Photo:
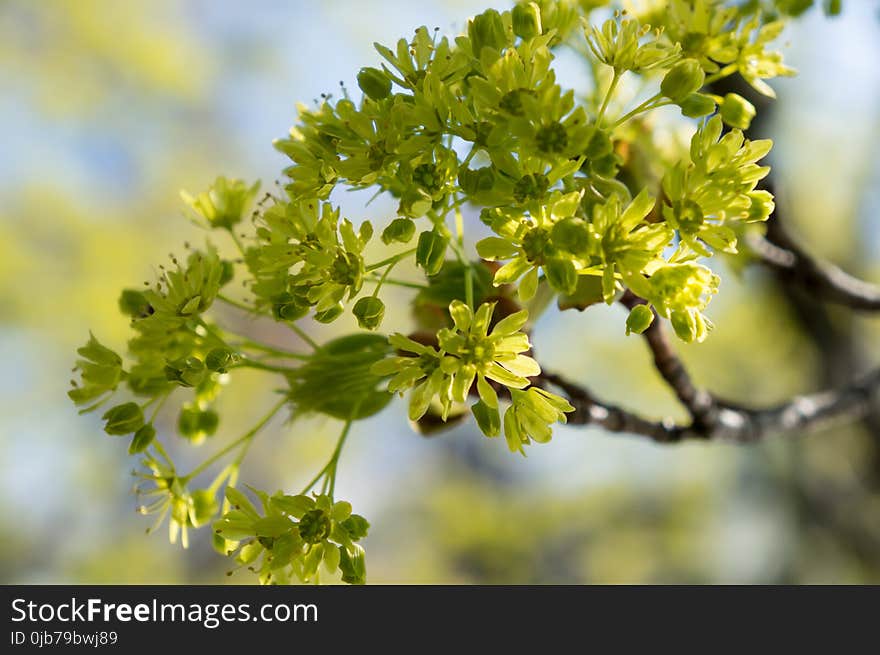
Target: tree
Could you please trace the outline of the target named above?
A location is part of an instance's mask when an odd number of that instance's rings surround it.
[[[352,423],[383,411],[395,393],[409,397],[409,419],[418,430],[432,431],[471,415],[486,437],[504,437],[511,452],[551,440],[554,423],[591,424],[668,443],[692,439],[746,442],[867,415],[880,384],[880,373],[773,407],[745,407],[696,386],[676,353],[668,329],[684,344],[708,339],[713,325],[705,313],[722,280],[709,265],[716,256],[743,267],[757,262],[773,268],[782,282],[859,311],[880,308],[880,290],[806,254],[785,230],[766,182],[771,169],[760,164],[773,143],[744,136],[758,110],[742,93],[718,93],[721,84],[736,77],[767,98],[774,94],[766,79],[793,74],[771,45],[785,28],[781,15],[802,12],[810,3],[725,3],[715,0],[679,1],[593,23],[592,11],[606,2],[528,2],[502,13],[491,9],[469,20],[466,34],[452,40],[422,27],[392,48],[375,45],[384,63],[358,72],[361,99],[325,97],[313,110],[301,105],[298,125],[274,146],[292,160],[280,189],[259,198],[259,185],[221,177],[202,194],[182,194],[194,220],[232,242],[241,256],[225,260],[211,243],[172,260],[155,284],[121,292],[119,308],[133,320],[128,361],[93,336],[79,351],[79,378],[68,395],[87,413],[115,401],[103,414],[107,434],[131,437],[129,451],[142,462],[143,511],[169,520],[170,539],[187,545],[187,529],[212,524],[216,549],[257,570],[261,582],[316,581],[320,568],[351,583],[365,582],[364,551],[357,542],[367,534],[369,522],[334,494],[339,460]],[[555,305],[559,311],[592,311],[618,303],[630,310],[622,331],[643,336],[659,373],[691,416],[689,422],[657,421],[603,400],[588,389],[540,366],[528,338],[537,318]],[[344,423],[338,442],[323,468],[296,494],[239,490],[238,469],[263,427],[284,409],[294,417],[323,413]],[[178,436],[197,444],[216,434],[221,420],[212,404],[230,377],[249,367],[281,381],[280,397],[253,427],[185,473],[179,472],[153,426],[156,413],[172,398],[179,403]],[[305,353],[276,347],[217,323],[211,311],[217,302],[285,324],[312,349]],[[398,200],[397,216],[381,221],[379,239],[370,220],[355,228],[330,197],[341,188],[385,192]],[[408,290],[419,329],[408,335],[379,333],[386,309],[380,293],[394,285]],[[555,82],[554,51],[574,48],[591,69],[594,84],[581,99]],[[314,338],[303,323],[330,324],[350,311],[361,331],[332,339]],[[656,115],[666,106],[681,114],[675,129],[656,128]],[[228,289],[232,280],[241,279],[248,295],[240,300]],[[377,239],[389,250],[386,256],[371,256]],[[417,275],[391,276],[413,262]],[[682,124],[690,127],[689,140],[674,138]],[[215,475],[207,485],[195,485],[209,471]]]

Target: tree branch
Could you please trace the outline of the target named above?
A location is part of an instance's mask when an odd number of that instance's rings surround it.
[[[775,214],[768,223],[767,237],[752,235],[747,240],[747,244],[760,262],[775,271],[783,283],[798,285],[810,293],[829,301],[857,310],[868,311],[880,311],[880,286],[869,283],[852,276],[833,264],[816,258],[807,253],[789,233]]]
[[[715,403],[712,395],[696,387],[685,367],[675,352],[668,338],[664,323],[655,311],[655,318],[652,324],[642,335],[651,350],[655,366],[662,377],[673,390],[679,400],[687,409],[695,424],[701,425],[710,421],[715,408]],[[646,304],[646,301],[627,290],[619,301],[630,310],[640,304]]]
[[[714,410],[705,422],[680,425],[670,420],[652,421],[614,405],[599,400],[586,389],[556,374],[545,372],[535,379],[539,386],[550,385],[563,392],[576,410],[568,416],[568,422],[577,425],[597,425],[611,432],[628,433],[644,436],[661,443],[675,443],[687,440],[714,440],[738,443],[753,443],[774,435],[794,432],[809,433],[839,422],[850,422],[862,418],[869,410],[872,399],[880,393],[880,368],[863,379],[837,389],[796,397],[779,405],[767,408],[752,408],[732,405],[713,398]]]

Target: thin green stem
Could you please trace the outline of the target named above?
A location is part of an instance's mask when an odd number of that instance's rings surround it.
[[[387,258],[381,261],[366,267],[364,271],[369,272],[373,271],[400,260],[416,252],[417,248],[412,248],[398,254]]]
[[[291,330],[294,332],[306,343],[315,351],[320,351],[321,347],[301,328],[293,322],[288,324]]]
[[[339,458],[353,422],[352,420],[348,420],[344,425],[343,430],[337,442],[337,444],[330,458],[324,466],[306,486],[302,491],[300,495],[306,495],[323,477],[322,494],[328,492],[332,500],[335,487],[336,472]]]
[[[229,228],[229,233],[236,246],[244,258],[246,255],[245,250],[239,238],[235,233],[233,228]]]
[[[664,103],[654,104],[663,97],[661,93],[657,93],[657,94],[648,99],[636,107],[632,110],[615,121],[612,127],[617,127],[638,114],[662,105]]]
[[[254,438],[259,431],[275,416],[286,403],[287,399],[285,398],[280,401],[253,427],[243,435],[205,460],[188,474],[180,479],[183,484],[195,477],[231,451],[247,443]]]
[[[251,314],[256,313],[256,309],[247,305],[243,303],[232,299],[222,294],[219,294],[215,297],[219,300],[229,305]]]
[[[421,290],[431,288],[427,285],[415,283],[393,278],[387,277],[382,284],[384,284],[409,288]],[[372,272],[371,277],[374,281],[378,281],[381,277]]]
[[[268,364],[251,359],[247,359],[239,363],[236,367],[252,368],[285,374],[298,370],[295,368]]]
[[[202,318],[198,318],[198,325],[202,327],[206,331],[207,335],[213,339],[223,347],[228,348],[228,346],[223,336],[208,324]]]
[[[172,390],[165,393],[161,398],[156,406],[153,410],[149,419],[148,423],[152,424],[158,414],[158,413],[170,396],[173,390]]]
[[[621,78],[621,74],[615,69],[611,82],[598,112],[595,123],[596,127],[601,127],[601,123],[610,101]]]
[[[380,289],[385,282],[389,274],[399,260],[397,260],[388,265],[388,266],[382,275],[379,279],[375,288],[373,292],[372,297],[377,297]]]
[[[301,360],[308,360],[312,356],[301,353],[298,353],[274,347],[247,338],[242,341],[231,345],[237,348],[248,348],[270,354],[278,357]]]

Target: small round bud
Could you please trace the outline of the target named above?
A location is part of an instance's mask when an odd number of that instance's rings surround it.
[[[134,402],[128,402],[113,407],[104,414],[102,418],[106,422],[104,430],[107,434],[119,436],[130,434],[141,428],[144,424],[144,417],[140,406]]]
[[[740,95],[733,93],[728,93],[724,98],[720,107],[720,111],[722,119],[727,125],[744,130],[748,129],[752,120],[756,114],[756,110],[753,104]]]
[[[198,385],[204,378],[206,374],[206,367],[203,361],[194,356],[189,356],[166,365],[164,371],[167,380],[175,382],[184,387],[193,387]]]
[[[699,62],[694,59],[686,59],[679,62],[669,70],[661,83],[661,93],[676,102],[680,102],[701,88],[704,82],[705,75]]]
[[[379,298],[370,296],[361,298],[356,302],[353,308],[353,314],[357,319],[359,327],[370,330],[374,330],[381,324],[385,311],[385,305]]]
[[[237,353],[225,348],[216,348],[209,352],[205,359],[205,365],[208,370],[219,373],[226,373],[229,367],[233,366],[239,359]]]
[[[678,103],[681,109],[682,115],[691,118],[697,118],[711,114],[715,111],[716,104],[714,99],[709,95],[698,93],[692,93]]]
[[[315,313],[314,317],[316,321],[326,324],[331,323],[344,313],[344,306],[340,303],[337,304],[326,310]]]
[[[392,81],[384,71],[370,67],[363,67],[357,75],[357,82],[362,91],[371,99],[377,101],[385,99],[391,94]]]
[[[541,13],[540,7],[534,2],[527,2],[529,3],[517,4],[512,11],[512,20],[514,33],[524,39],[529,39],[542,34]]]
[[[397,218],[390,223],[382,233],[381,240],[387,245],[394,242],[405,243],[409,242],[413,238],[415,231],[415,224],[411,219],[405,218]]]
[[[647,305],[639,304],[632,308],[626,321],[626,334],[628,335],[632,333],[641,334],[653,323],[654,317],[654,313]]]
[[[184,406],[179,414],[177,427],[181,436],[196,443],[201,442],[205,437],[213,435],[216,431],[219,424],[219,416],[214,410],[202,410],[194,406]]]
[[[427,275],[432,276],[440,272],[445,260],[445,255],[448,244],[448,239],[442,235],[432,231],[426,231],[421,233],[417,244],[416,261],[425,271]]]

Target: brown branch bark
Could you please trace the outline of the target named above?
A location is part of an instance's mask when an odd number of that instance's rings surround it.
[[[880,286],[869,283],[852,276],[833,264],[814,257],[807,253],[789,233],[781,221],[775,217],[768,222],[768,237],[754,236],[749,239],[747,244],[761,263],[773,270],[784,284],[796,285],[813,295],[827,301],[861,311],[880,311]]]
[[[666,382],[672,389],[681,403],[685,406],[695,424],[702,425],[711,421],[716,408],[713,397],[705,391],[696,387],[684,365],[679,358],[671,344],[663,320],[655,313],[655,320],[642,335],[651,351],[655,367]],[[644,300],[627,290],[619,301],[630,310],[640,304],[646,304]]]
[[[736,407],[713,398],[715,409],[711,414],[711,420],[682,426],[669,420],[653,421],[614,405],[600,400],[583,387],[553,373],[545,372],[535,379],[539,386],[552,386],[564,393],[576,410],[568,416],[568,423],[578,425],[596,425],[613,432],[641,435],[660,443],[675,443],[688,440],[714,440],[738,443],[753,443],[775,435],[794,432],[807,433],[840,422],[851,422],[864,417],[870,409],[872,399],[880,393],[880,368],[864,378],[837,389],[795,397],[780,405],[765,408]]]

